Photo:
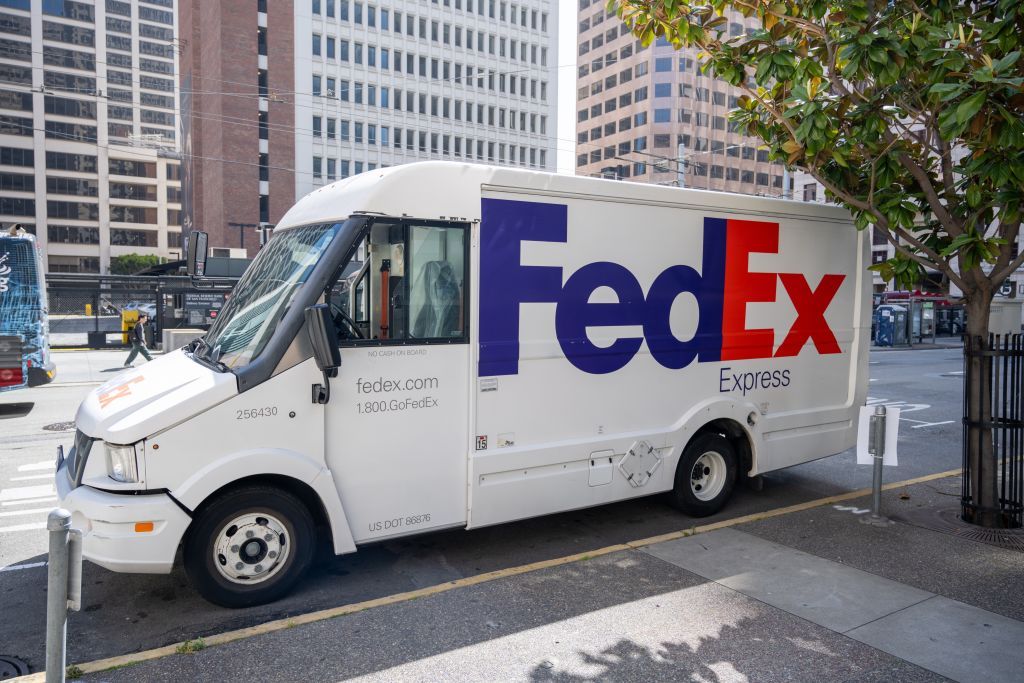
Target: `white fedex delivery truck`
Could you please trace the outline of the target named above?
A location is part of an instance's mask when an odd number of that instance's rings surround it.
[[[719,511],[741,476],[752,476],[843,451],[854,445],[856,412],[865,399],[870,303],[866,240],[843,210],[829,206],[444,162],[424,162],[365,173],[313,191],[284,216],[205,337],[94,389],[79,409],[74,447],[60,458],[56,480],[61,502],[85,534],[85,557],[101,566],[124,572],[169,573],[179,546],[187,572],[201,595],[232,607],[270,601],[286,593],[310,562],[318,529],[330,536],[336,554],[354,552],[360,544],[450,527],[473,528],[663,492],[684,512],[698,517]]]

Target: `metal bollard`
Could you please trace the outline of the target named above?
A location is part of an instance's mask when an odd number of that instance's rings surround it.
[[[872,511],[870,516],[860,519],[864,523],[879,526],[888,526],[892,522],[880,513],[883,466],[885,447],[886,423],[886,407],[882,405],[877,405],[870,421],[869,442],[868,451],[873,457]]]
[[[63,683],[65,679],[67,615],[68,608],[79,611],[81,603],[82,538],[81,531],[71,529],[71,512],[58,508],[49,513],[47,524],[49,536],[47,610],[46,661],[46,683]]]

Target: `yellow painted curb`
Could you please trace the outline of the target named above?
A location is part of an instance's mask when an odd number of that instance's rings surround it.
[[[688,530],[677,531],[570,555],[480,574],[424,588],[346,605],[321,610],[201,638],[206,647],[226,644],[246,638],[275,632],[311,623],[438,594],[455,589],[569,564],[617,552],[640,548],[697,534],[816,508],[870,495],[871,489],[865,488],[793,505],[694,527]],[[83,675],[127,666],[176,654],[185,641],[154,649],[74,665]],[[960,468],[883,485],[883,491],[953,476],[962,473]],[[11,680],[26,683],[45,683],[45,672],[38,672]]]

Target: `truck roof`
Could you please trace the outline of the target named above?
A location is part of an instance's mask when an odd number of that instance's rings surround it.
[[[446,161],[423,161],[370,171],[335,182],[315,190],[299,200],[276,225],[277,230],[303,225],[342,220],[354,214],[373,214],[447,220],[479,220],[481,208],[480,198],[483,193],[519,193],[655,205],[702,209],[723,213],[810,217],[824,221],[851,222],[850,214],[839,206],[721,192],[661,186],[649,184]]]

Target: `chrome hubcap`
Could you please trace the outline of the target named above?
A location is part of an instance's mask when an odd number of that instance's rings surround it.
[[[284,524],[272,515],[257,513],[248,513],[236,517],[226,524],[217,535],[213,549],[214,564],[223,577],[234,583],[254,584],[267,580],[278,572],[284,565],[290,552],[290,542]]]
[[[726,465],[724,457],[716,451],[707,451],[694,464],[691,474],[691,491],[696,498],[701,501],[710,501],[717,497],[723,490],[726,478]]]

